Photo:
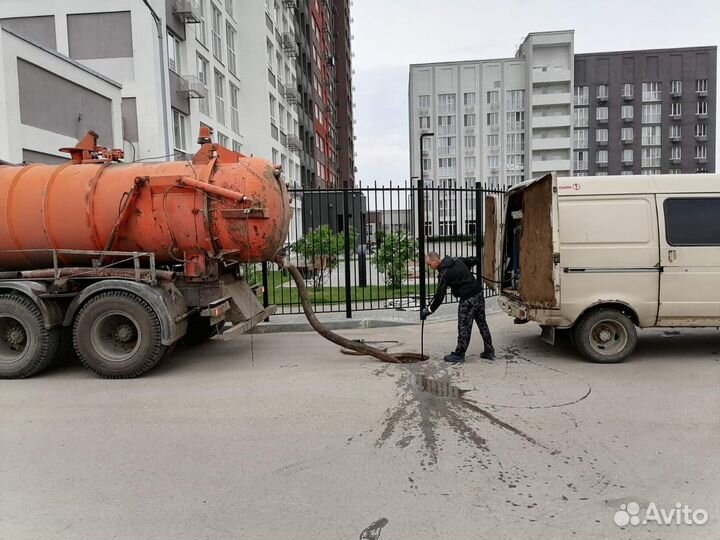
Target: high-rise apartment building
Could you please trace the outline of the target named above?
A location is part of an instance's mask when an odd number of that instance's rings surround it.
[[[289,47],[296,45],[298,50],[297,61],[299,104],[299,137],[302,145],[301,174],[303,186],[323,188],[353,185],[354,177],[352,102],[350,27],[350,2],[346,0],[283,0],[284,4],[293,6],[295,14],[295,41],[287,43]]]
[[[506,187],[553,170],[561,176],[593,174],[642,174],[715,172],[716,47],[705,47],[575,55],[573,31],[530,33],[512,58],[410,65],[409,82],[410,162],[411,176],[423,177],[433,185],[449,187],[464,185],[471,188],[478,179],[487,184]],[[459,224],[458,214],[472,219],[475,204],[471,201],[438,201],[438,208],[429,209],[428,235],[471,234],[474,220]],[[435,136],[423,138],[425,147],[420,148],[420,134],[432,131]],[[464,212],[457,212],[457,204],[465,205]]]

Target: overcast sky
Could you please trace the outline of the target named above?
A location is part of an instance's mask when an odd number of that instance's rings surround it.
[[[716,0],[608,0],[598,1],[576,0],[354,0],[353,15],[356,121],[357,178],[363,182],[405,181],[409,175],[408,130],[408,65],[413,63],[511,57],[528,32],[575,29],[575,53],[654,48],[718,45],[720,40],[720,3]]]

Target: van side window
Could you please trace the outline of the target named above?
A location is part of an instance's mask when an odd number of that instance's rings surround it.
[[[674,246],[715,246],[720,245],[720,198],[673,198],[664,200],[665,227],[667,243]]]

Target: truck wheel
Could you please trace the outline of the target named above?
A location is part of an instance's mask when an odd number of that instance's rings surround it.
[[[161,341],[161,329],[159,319],[151,307],[140,297],[124,291],[109,291],[95,296],[82,306],[74,321],[73,330],[73,340],[75,349],[83,365],[91,371],[104,378],[133,378],[141,375],[155,366],[163,356],[166,350]]]
[[[626,315],[615,309],[606,308],[593,311],[584,316],[574,327],[575,345],[578,351],[588,360],[599,363],[616,363],[624,361],[633,351],[637,342],[637,332],[634,324]]]
[[[60,339],[60,329],[49,330],[45,328],[43,317],[38,307],[29,299],[22,295],[0,295],[0,379],[16,379],[28,377],[37,374],[48,366],[56,356]]]

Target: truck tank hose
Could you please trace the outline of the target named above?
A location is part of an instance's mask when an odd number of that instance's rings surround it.
[[[307,290],[303,279],[299,271],[294,265],[283,262],[279,262],[290,274],[295,282],[305,315],[313,329],[326,339],[344,348],[356,351],[363,354],[373,356],[384,362],[393,363],[413,363],[427,360],[427,356],[419,353],[407,352],[396,353],[392,355],[362,342],[345,338],[331,331],[322,324],[317,318],[308,297]]]

